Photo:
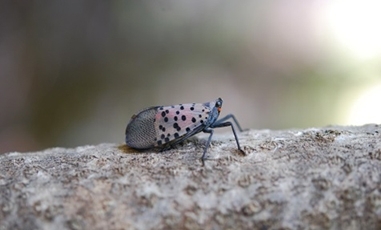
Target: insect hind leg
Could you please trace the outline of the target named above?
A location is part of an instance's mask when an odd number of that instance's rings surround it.
[[[215,127],[219,125],[220,124],[222,124],[227,120],[231,118],[232,119],[239,130],[241,132],[248,130],[249,129],[245,129],[243,130],[238,122],[238,121],[233,114],[229,114],[224,117],[216,121],[213,125]],[[228,126],[230,125],[225,125]],[[222,127],[224,127],[223,125]]]
[[[183,136],[168,143],[161,149],[161,151],[165,151],[173,148],[178,144],[183,142],[187,139],[198,133],[202,131],[203,127],[199,127],[187,133]]]
[[[202,157],[200,158],[202,162],[202,166],[204,166],[205,156],[208,148],[211,142],[212,137],[214,132],[214,130],[210,128],[207,128],[203,129],[203,132],[206,133],[210,133],[210,136],[209,137],[203,153]]]

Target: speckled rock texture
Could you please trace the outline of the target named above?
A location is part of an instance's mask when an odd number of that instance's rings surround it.
[[[241,144],[248,156],[239,155],[232,133],[216,134],[208,151],[208,158],[203,168],[199,160],[208,136],[201,134],[172,149],[164,152],[147,151],[138,152],[120,144],[102,144],[95,146],[83,146],[72,149],[54,148],[38,152],[22,153],[17,152],[0,155],[0,229],[208,229],[381,229],[381,126],[372,124],[359,127],[327,127],[302,130],[250,130],[239,134]]]

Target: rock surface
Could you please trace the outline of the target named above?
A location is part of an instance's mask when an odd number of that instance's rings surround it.
[[[212,144],[208,151],[209,159],[202,168],[200,159],[207,136],[200,135],[168,151],[160,153],[149,151],[139,153],[122,145],[112,144],[102,144],[95,146],[84,146],[73,149],[53,148],[38,152],[22,153],[9,153],[0,155],[0,230],[5,229],[280,229],[381,229],[381,125],[367,125],[359,127],[329,127],[300,130],[251,130],[240,134],[240,142],[248,156],[239,156],[232,133],[214,136]]]

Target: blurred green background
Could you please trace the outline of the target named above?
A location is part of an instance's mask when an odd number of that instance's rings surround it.
[[[156,1],[0,1],[0,153],[12,151],[32,151],[55,146],[68,147],[105,142],[123,143],[125,128],[132,114],[148,106],[209,101],[219,97],[225,99],[222,114],[234,113],[244,128],[265,129],[303,128],[330,125],[356,125],[368,123],[381,123],[381,44],[380,15],[381,1],[215,1],[160,0]]]

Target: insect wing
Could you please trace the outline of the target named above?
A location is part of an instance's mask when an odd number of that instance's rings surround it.
[[[160,146],[180,138],[189,133],[197,130],[201,131],[200,127],[204,125],[207,121],[210,112],[210,108],[205,104],[199,104],[194,103],[192,104],[182,104],[170,106],[157,107],[157,112],[155,116],[155,128],[157,136],[156,141],[156,146]],[[192,135],[197,133],[195,131]]]
[[[140,149],[145,149],[152,148],[155,144],[154,138],[157,136],[154,124],[154,118],[156,114],[157,107],[151,107],[141,111],[137,114],[132,116],[130,121],[127,125],[125,135],[126,135],[125,140],[127,145],[133,148]]]

